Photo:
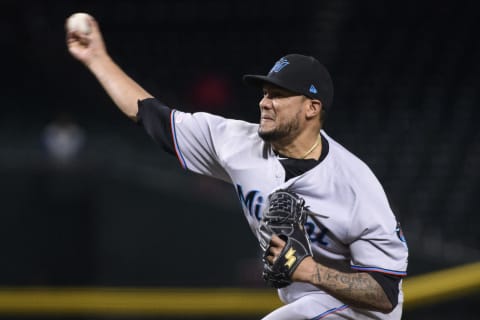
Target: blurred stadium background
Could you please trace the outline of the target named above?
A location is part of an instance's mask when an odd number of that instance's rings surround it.
[[[256,122],[259,93],[242,85],[241,76],[245,73],[266,73],[277,58],[292,52],[314,55],[330,69],[336,87],[334,105],[326,124],[326,131],[369,164],[383,184],[406,235],[411,253],[409,271],[411,277],[480,260],[480,217],[478,213],[480,182],[480,53],[478,4],[474,1],[397,1],[311,0],[252,1],[192,0],[165,1],[141,0],[95,1],[1,0],[0,7],[2,113],[0,117],[0,291],[7,294],[19,288],[234,288],[265,289],[259,278],[259,247],[248,229],[232,186],[181,171],[174,158],[163,153],[142,131],[119,112],[87,70],[67,54],[63,23],[72,12],[83,11],[93,14],[100,23],[110,53],[125,70],[152,93],[171,106],[188,111],[205,111]],[[406,309],[404,319],[478,319],[479,290]],[[56,314],[55,319],[129,318],[116,315]],[[53,315],[7,313],[0,310],[0,319],[49,318]]]

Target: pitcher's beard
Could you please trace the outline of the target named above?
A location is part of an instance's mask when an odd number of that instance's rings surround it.
[[[293,137],[294,135],[293,133],[298,131],[300,125],[297,116],[292,121],[269,131],[262,131],[260,125],[258,131],[258,135],[266,142],[274,142],[278,141],[283,140],[289,137]]]

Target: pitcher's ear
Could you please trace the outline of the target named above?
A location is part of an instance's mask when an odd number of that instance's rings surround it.
[[[307,110],[306,114],[308,118],[319,117],[320,117],[320,114],[323,107],[321,101],[319,100],[313,99],[309,99],[309,103],[307,107]]]

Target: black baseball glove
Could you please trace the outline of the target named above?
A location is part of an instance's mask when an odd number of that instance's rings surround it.
[[[305,206],[305,201],[294,192],[287,190],[277,190],[268,197],[268,202],[258,229],[258,235],[261,247],[264,252],[263,257],[264,268],[263,273],[263,277],[268,285],[277,288],[285,287],[291,283],[291,276],[302,260],[309,256],[313,256],[309,239],[304,226],[307,218],[308,209]],[[274,233],[287,243],[273,264],[268,263],[267,258],[270,254],[270,241]]]

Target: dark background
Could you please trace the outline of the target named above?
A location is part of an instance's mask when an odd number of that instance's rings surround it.
[[[335,84],[334,105],[327,118],[326,131],[367,163],[381,180],[407,237],[411,254],[408,274],[412,275],[480,260],[478,201],[480,150],[480,58],[478,5],[473,1],[365,1],[339,0],[227,1],[217,0],[145,1],[16,1],[0,0],[1,107],[0,122],[0,286],[264,286],[259,277],[259,248],[247,225],[232,186],[182,171],[174,158],[162,152],[142,130],[117,110],[91,74],[67,53],[63,24],[67,16],[78,11],[89,12],[99,21],[110,55],[138,82],[169,106],[187,111],[205,111],[256,122],[260,93],[243,85],[240,77],[246,73],[266,73],[280,56],[293,52],[314,55],[329,68]],[[409,319],[449,319],[454,315],[473,320],[479,295],[405,313]],[[54,152],[59,144],[71,152]],[[201,254],[202,246],[212,249]]]

